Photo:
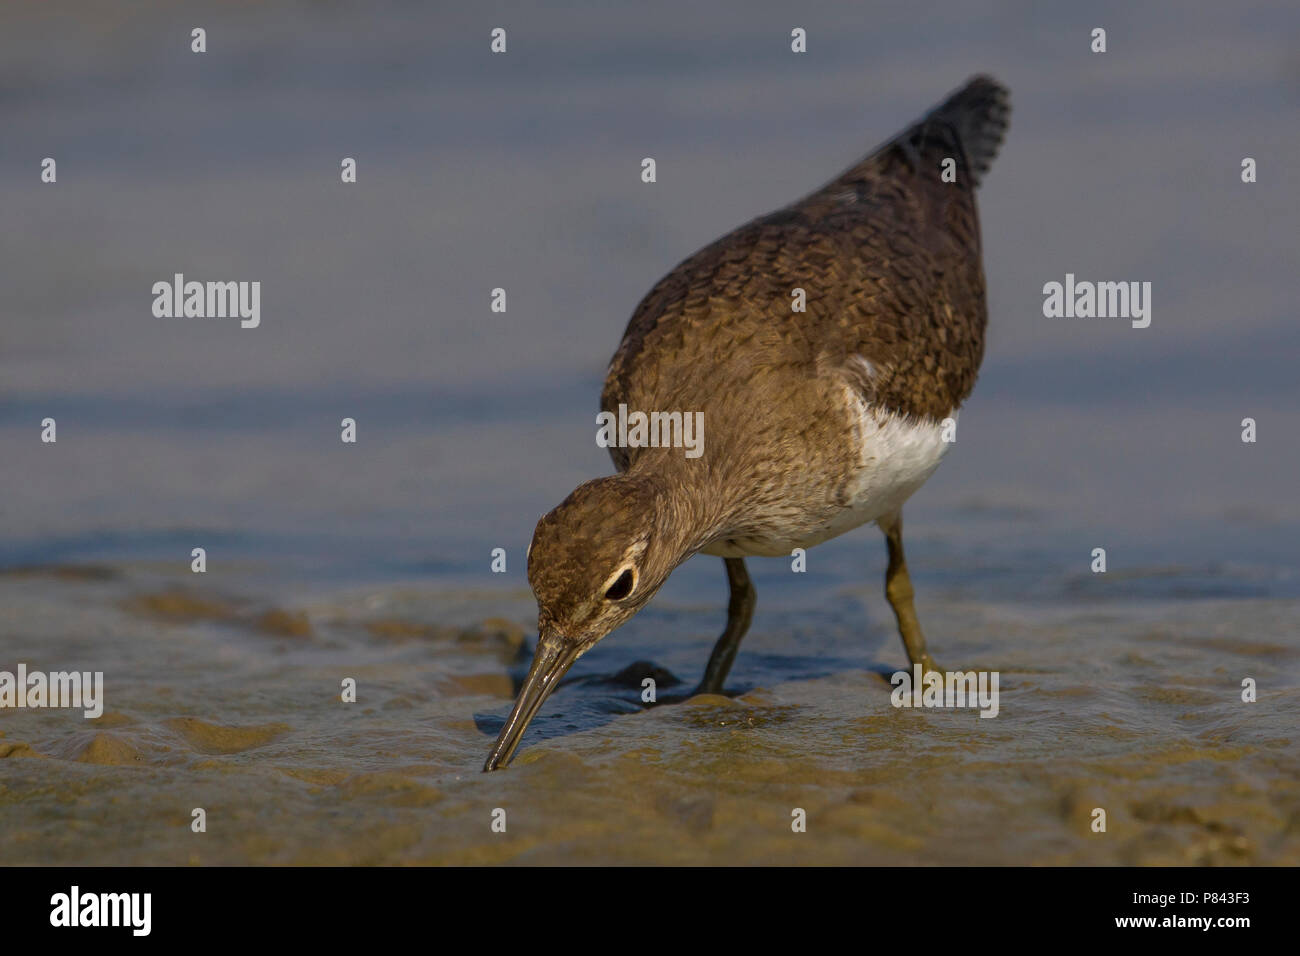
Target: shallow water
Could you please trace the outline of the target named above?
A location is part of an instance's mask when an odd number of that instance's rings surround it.
[[[69,572],[5,574],[0,589],[9,617],[7,655],[32,667],[104,670],[108,708],[98,721],[64,711],[0,711],[0,859],[12,863],[260,863],[711,862],[1285,864],[1300,863],[1300,663],[1293,639],[1300,617],[1295,600],[1242,599],[1091,601],[1072,607],[964,598],[960,588],[933,588],[920,604],[940,659],[1001,672],[1000,714],[984,720],[973,710],[896,710],[885,675],[902,665],[902,652],[873,586],[831,593],[819,610],[763,605],[732,674],[735,695],[643,706],[639,678],[654,675],[665,698],[698,675],[720,609],[664,601],[583,659],[538,717],[511,769],[488,775],[477,772],[527,664],[527,595],[412,586],[356,589],[275,606],[234,595],[194,597],[194,586],[144,567],[69,578]],[[1243,676],[1259,682],[1258,704],[1238,699]],[[357,703],[340,703],[340,681],[357,680]],[[207,833],[189,830],[194,807],[207,811]],[[791,832],[793,809],[807,811],[807,833]],[[1089,830],[1097,806],[1107,811],[1107,833]],[[506,833],[490,830],[496,808],[506,812]]]
[[[784,54],[792,14],[785,3],[684,5],[652,17],[603,5],[504,9],[513,52],[489,61],[481,16],[395,3],[381,20],[311,3],[213,10],[206,59],[188,54],[189,15],[158,1],[109,14],[96,5],[10,10],[0,41],[6,72],[0,178],[5,299],[0,345],[0,669],[104,670],[107,714],[0,709],[0,863],[862,862],[877,863],[1296,863],[1300,858],[1300,560],[1300,421],[1293,269],[1300,194],[1282,172],[1300,151],[1300,67],[1291,48],[1300,14],[1269,3],[1100,5],[1113,50],[1095,58],[1074,15],[1036,5],[799,6],[813,45],[803,60]],[[991,318],[988,357],[951,455],[907,509],[907,545],[922,623],[942,664],[1001,672],[1001,713],[893,709],[886,677],[905,661],[883,593],[884,543],[869,527],[810,551],[804,575],[782,560],[751,561],[760,603],[723,697],[643,706],[639,677],[655,674],[664,699],[695,685],[722,620],[727,595],[719,561],[700,557],[678,570],[648,610],[581,660],[538,718],[508,772],[479,774],[536,638],[523,558],[537,516],[610,462],[593,441],[602,370],[637,299],[680,258],[739,223],[815,187],[977,70],[995,74],[1013,90],[1011,136],[980,193]],[[148,288],[173,273],[263,281],[262,327],[155,320]],[[1153,325],[1044,319],[1041,287],[1065,275],[1153,282]],[[58,186],[40,185],[32,156],[59,157]],[[636,178],[643,155],[659,157],[660,181],[648,189]],[[359,156],[357,187],[338,186],[341,155]],[[1241,156],[1259,158],[1260,182],[1239,183]],[[338,442],[342,417],[358,420],[358,445]],[[507,314],[487,311],[493,287],[509,289]],[[208,573],[189,574],[190,550],[208,549]],[[45,416],[58,419],[57,445],[37,440]],[[1258,419],[1258,443],[1238,440],[1245,416]],[[1258,703],[1240,702],[1242,678],[1259,682]],[[1108,833],[1090,832],[1093,808],[1107,809]],[[346,677],[359,682],[356,705],[338,700]],[[507,549],[507,572],[488,571],[495,547]],[[190,832],[193,808],[207,810],[207,833]],[[1089,571],[1095,547],[1107,549],[1107,573]],[[792,809],[807,811],[807,833],[791,833]],[[507,833],[491,832],[492,809],[506,809]]]

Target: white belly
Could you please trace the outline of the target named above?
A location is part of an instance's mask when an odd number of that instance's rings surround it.
[[[943,424],[915,420],[884,411],[873,411],[852,392],[849,407],[858,468],[838,495],[844,505],[828,509],[823,502],[793,503],[766,518],[762,535],[719,539],[702,549],[703,553],[724,557],[788,556],[794,548],[808,548],[893,513],[929,478],[952,443],[943,440]],[[952,433],[957,415],[954,410]]]

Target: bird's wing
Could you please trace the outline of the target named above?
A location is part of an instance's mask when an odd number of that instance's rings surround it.
[[[635,310],[607,376],[601,407],[690,401],[719,390],[758,389],[779,379],[833,377],[859,389],[868,401],[912,416],[938,419],[948,416],[971,391],[982,355],[986,312],[975,188],[1002,140],[1008,112],[1005,90],[989,78],[977,77],[931,112],[830,183],[796,203],[740,227],[691,256],[656,284]],[[943,159],[955,160],[956,181],[943,180]],[[796,311],[801,289],[806,312]]]

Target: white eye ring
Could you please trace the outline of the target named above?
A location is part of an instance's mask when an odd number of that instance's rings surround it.
[[[635,565],[626,565],[621,567],[608,578],[602,587],[600,592],[606,600],[618,602],[629,597],[635,592],[638,581],[638,574]],[[625,590],[621,586],[624,576],[630,576],[630,583]],[[611,594],[616,588],[619,593]]]

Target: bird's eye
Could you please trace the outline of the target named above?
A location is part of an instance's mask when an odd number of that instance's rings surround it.
[[[624,570],[605,592],[605,599],[612,601],[618,601],[628,597],[634,588],[635,579],[632,569],[628,568]]]

